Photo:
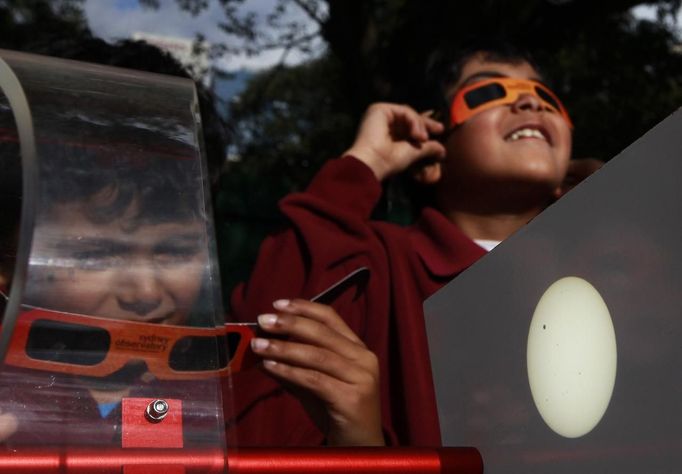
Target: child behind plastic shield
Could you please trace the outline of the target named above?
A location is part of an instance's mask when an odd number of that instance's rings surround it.
[[[154,324],[207,327],[214,324],[211,298],[199,298],[207,283],[208,258],[203,197],[197,159],[165,153],[150,157],[135,153],[124,156],[112,156],[77,146],[54,146],[50,158],[42,165],[40,199],[24,301],[28,308],[34,307],[56,312]],[[1,434],[11,443],[120,444],[121,398],[126,397],[172,397],[190,399],[201,397],[201,381],[158,382],[142,360],[132,360],[112,374],[102,377],[43,372],[29,369],[10,369],[3,372]],[[52,334],[47,348],[58,353],[64,345]]]
[[[188,324],[190,313],[201,288],[203,273],[207,267],[206,226],[201,197],[202,188],[195,161],[172,156],[141,160],[118,158],[99,160],[88,155],[79,159],[55,160],[51,160],[55,168],[42,170],[47,173],[58,175],[60,179],[49,179],[42,195],[27,288],[28,303],[63,311],[126,320],[170,324]]]

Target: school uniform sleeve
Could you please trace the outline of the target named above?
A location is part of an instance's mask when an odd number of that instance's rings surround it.
[[[368,267],[370,271],[367,289],[358,297],[350,290],[332,305],[352,329],[379,358],[381,375],[388,374],[387,359],[387,320],[381,317],[379,324],[368,324],[368,314],[388,314],[389,275],[387,255],[381,241],[370,221],[370,215],[382,192],[381,186],[368,166],[350,155],[328,162],[318,173],[305,192],[292,194],[281,201],[280,208],[290,223],[287,228],[265,239],[261,246],[256,264],[248,282],[237,287],[232,296],[231,305],[235,318],[252,322],[260,314],[272,311],[272,301],[282,298],[311,298],[359,267]],[[248,405],[244,399],[238,403],[237,414],[247,408],[254,413],[260,411],[272,414],[286,410],[286,419],[299,416],[304,420],[296,429],[307,433],[296,441],[300,444],[313,444],[318,441],[304,425],[313,422],[294,397],[280,391],[275,395],[275,384],[271,382],[255,383],[251,380],[248,391],[254,392],[259,385],[261,403]],[[237,425],[238,431],[250,432],[247,412],[243,412],[241,426]],[[388,419],[389,407],[383,403],[384,419]],[[271,387],[272,397],[265,396],[265,386]],[[389,442],[394,438],[390,429],[386,429]],[[382,392],[382,400],[388,400],[388,394]]]
[[[271,303],[274,299],[299,297],[310,298],[360,266],[371,266],[383,251],[370,226],[369,217],[381,193],[381,187],[369,168],[357,159],[349,156],[328,162],[320,171],[305,192],[292,194],[281,201],[280,208],[290,224],[287,228],[265,239],[261,246],[256,264],[248,283],[239,286],[233,294],[231,303],[236,312],[250,319],[263,312],[272,311]]]

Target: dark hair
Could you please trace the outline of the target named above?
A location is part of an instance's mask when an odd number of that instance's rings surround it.
[[[185,211],[186,217],[199,214],[198,208],[186,209],[188,200],[181,198],[189,193],[201,193],[201,184],[191,180],[200,173],[186,169],[196,164],[189,163],[187,157],[167,156],[154,161],[148,157],[136,157],[140,165],[131,165],[130,159],[118,156],[106,156],[102,151],[96,152],[74,145],[62,145],[51,143],[46,153],[54,159],[41,161],[41,172],[51,179],[40,181],[47,184],[41,193],[40,210],[47,211],[52,203],[70,201],[92,201],[93,207],[88,216],[95,221],[103,221],[125,211],[134,199],[139,199],[140,219],[145,219],[154,215],[180,218]],[[142,42],[126,40],[111,44],[94,37],[77,38],[66,37],[37,42],[25,44],[24,51],[56,57],[189,78],[187,70],[171,56],[152,45]],[[224,126],[215,108],[212,96],[201,84],[196,83],[202,120],[202,129],[208,165],[208,172],[211,183],[216,182],[224,160],[227,138]],[[117,196],[107,206],[95,205],[92,198],[105,188]],[[179,145],[168,143],[166,149],[177,149]],[[149,137],[152,143],[158,142],[158,137]],[[59,181],[51,178],[57,173]],[[105,143],[111,138],[102,136]],[[116,161],[123,166],[117,169]],[[164,155],[164,150],[160,150],[159,156]]]
[[[191,158],[164,155],[144,156],[109,156],[87,149],[80,149],[72,145],[52,145],[49,159],[41,160],[39,172],[42,176],[40,194],[39,215],[48,220],[55,204],[82,203],[87,218],[93,223],[102,224],[121,217],[134,206],[135,214],[126,219],[127,231],[134,230],[138,225],[204,219],[204,206],[201,180],[197,161]]]
[[[454,92],[453,86],[462,79],[462,71],[467,62],[479,54],[483,60],[517,65],[526,62],[539,72],[540,70],[531,53],[526,49],[506,39],[498,37],[491,38],[474,38],[468,39],[455,46],[441,47],[431,55],[427,64],[422,87],[415,97],[414,104],[417,110],[434,110],[440,119],[448,126],[449,116],[448,109]]]
[[[167,53],[143,41],[124,40],[111,44],[97,38],[75,38],[67,37],[48,42],[44,41],[26,45],[24,51],[61,58],[169,75],[186,78],[191,78],[186,68]],[[206,153],[209,177],[211,184],[216,184],[223,167],[229,138],[224,122],[217,111],[215,97],[200,83],[195,80],[202,122],[202,131]]]
[[[94,222],[104,222],[121,216],[134,200],[139,207],[138,213],[131,222],[137,225],[154,220],[184,220],[195,217],[203,217],[202,183],[195,181],[200,172],[195,169],[197,162],[187,156],[177,156],[177,152],[187,146],[167,140],[161,145],[158,136],[150,136],[149,143],[155,143],[154,157],[137,155],[126,149],[127,157],[107,155],[104,147],[98,145],[112,141],[108,131],[99,138],[102,143],[61,144],[52,142],[39,145],[45,147],[40,154],[51,158],[40,162],[40,172],[49,179],[41,179],[39,211],[45,217],[55,203],[80,201],[86,204],[87,216]],[[24,44],[22,50],[38,54],[189,78],[186,69],[168,54],[144,42],[126,41],[110,44],[92,37],[80,38],[66,37]],[[21,176],[9,173],[5,166],[1,170],[0,235],[0,271],[11,273],[16,252],[22,193],[31,191],[21,189]],[[201,84],[196,84],[199,101],[209,177],[212,183],[216,182],[224,160],[227,136],[210,94]],[[11,113],[0,114],[1,127],[7,129],[6,137],[0,140],[0,157],[5,157],[2,163],[14,164],[12,159],[19,156],[19,149]],[[97,193],[108,192],[109,200],[95,199]],[[125,137],[125,130],[117,129],[120,135]],[[176,155],[169,154],[168,150],[175,151]],[[133,156],[137,163],[131,164]],[[16,172],[21,168],[10,168]]]

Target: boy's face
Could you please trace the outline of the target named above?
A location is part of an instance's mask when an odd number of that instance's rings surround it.
[[[135,201],[122,216],[105,223],[94,223],[87,217],[83,203],[54,204],[47,221],[36,229],[27,298],[30,304],[54,310],[124,320],[179,325],[184,324],[199,294],[207,261],[204,226],[200,220],[132,225]]]
[[[511,186],[516,183],[539,186],[551,192],[559,186],[565,175],[570,157],[571,143],[571,131],[569,125],[558,113],[550,111],[543,107],[536,96],[526,94],[520,96],[515,103],[494,107],[476,114],[450,133],[445,143],[448,155],[443,167],[443,183],[462,189],[467,188],[477,192],[487,189],[494,189],[500,185]],[[506,77],[539,80],[539,75],[532,66],[525,62],[514,64],[484,60],[483,56],[477,54],[464,65],[460,81],[452,88],[452,96],[460,88],[493,77]]]

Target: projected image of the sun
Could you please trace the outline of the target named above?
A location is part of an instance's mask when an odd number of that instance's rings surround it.
[[[615,331],[609,311],[599,292],[586,280],[575,277],[565,277],[552,284],[540,298],[531,321],[527,344],[527,370],[530,387],[534,402],[545,423],[556,433],[567,438],[576,438],[586,435],[600,422],[610,403],[616,378],[617,354]]]

